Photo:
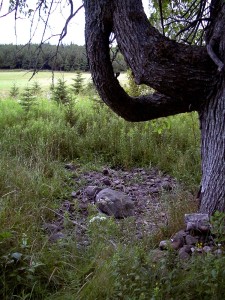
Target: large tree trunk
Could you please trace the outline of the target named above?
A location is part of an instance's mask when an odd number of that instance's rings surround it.
[[[200,195],[200,211],[211,214],[217,210],[225,212],[225,88],[224,73],[225,51],[225,5],[224,1],[216,0],[211,12],[211,16],[212,22],[208,29],[206,37],[206,41],[210,56],[218,68],[217,77],[216,75],[217,84],[208,95],[199,112],[201,133],[201,147],[202,169],[202,175]]]
[[[202,212],[211,214],[217,210],[221,211],[225,211],[225,84],[223,83],[218,89],[217,93],[212,97],[208,103],[204,105],[200,113],[201,141],[202,170],[202,175],[200,199],[200,211]]]
[[[85,31],[87,52],[93,79],[97,89],[103,101],[119,115],[129,121],[143,121],[152,119],[195,110],[199,111],[202,139],[202,179],[200,211],[212,214],[215,210],[225,211],[225,124],[224,120],[225,114],[225,85],[223,81],[224,73],[225,49],[225,3],[221,0],[213,0],[211,8],[211,21],[207,35],[207,47],[199,47],[177,43],[160,34],[149,22],[143,10],[141,0],[84,0],[86,23]],[[144,83],[155,89],[156,93],[140,97],[130,97],[122,88],[114,75],[109,53],[109,37],[111,32],[114,32],[120,49],[127,63],[132,70],[137,83]]]

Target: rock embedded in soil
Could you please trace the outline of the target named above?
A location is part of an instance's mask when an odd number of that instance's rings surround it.
[[[109,175],[109,170],[107,169],[103,169],[102,173],[104,174],[102,175],[106,175],[104,176]]]
[[[64,234],[61,232],[56,232],[58,233],[54,233],[50,235],[49,240],[49,241],[53,243],[57,241],[65,238],[65,234]]]
[[[94,186],[90,185],[92,186],[87,186],[84,191],[84,192],[88,197],[93,198],[103,189],[97,186]]]
[[[76,198],[77,194],[75,191],[72,191],[71,193],[71,197],[74,198]]]
[[[193,235],[187,234],[185,240],[186,238],[186,245],[196,245],[198,242],[198,238],[195,236],[191,236]]]
[[[65,166],[65,169],[72,171],[73,171],[77,168],[76,167],[74,164],[70,163],[66,164],[65,164],[64,168]]]
[[[181,230],[173,236],[171,240],[171,245],[174,250],[177,250],[181,248],[185,243],[185,238],[186,234],[184,230]]]
[[[124,193],[122,192],[116,191],[109,188],[106,188],[101,191],[97,194],[95,199],[96,201],[96,206],[104,213],[105,213],[110,216],[114,216],[116,218],[123,218],[134,215],[134,204],[130,197]]]
[[[167,249],[171,248],[171,240],[164,240],[160,242],[159,246],[160,250],[169,250]]]
[[[103,184],[105,184],[107,186],[111,186],[111,181],[107,178],[103,178]]]
[[[191,255],[190,256],[191,250],[189,253],[187,250],[185,246],[181,248],[180,248],[178,252],[178,257],[182,260],[187,260],[189,259]]]

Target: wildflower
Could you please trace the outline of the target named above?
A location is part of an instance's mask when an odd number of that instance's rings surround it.
[[[104,216],[98,215],[96,216],[91,219],[90,219],[89,223],[92,223],[96,221],[101,221],[106,220],[106,217]]]

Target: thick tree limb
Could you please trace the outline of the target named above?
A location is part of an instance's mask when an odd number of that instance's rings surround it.
[[[152,87],[162,93],[174,97],[188,97],[195,95],[198,97],[204,96],[202,91],[213,82],[215,68],[209,58],[205,47],[191,46],[177,43],[165,37],[156,30],[149,22],[143,10],[141,1],[131,0],[123,0],[125,1],[114,0],[115,7],[113,19],[113,24],[118,44],[134,74],[137,83],[144,83]]]
[[[155,28],[151,26],[143,10],[141,0],[115,0],[111,1],[107,0],[95,0],[91,1],[85,0],[84,2],[86,17],[86,44],[90,67],[95,84],[101,97],[113,110],[126,119],[132,121],[142,121],[197,109],[201,102],[205,100],[209,91],[214,85],[214,79],[216,72],[216,68],[209,57],[205,48],[192,46],[182,45],[170,40],[159,33]],[[152,87],[160,93],[138,98],[129,97],[121,87],[116,79],[110,62],[109,49],[109,36],[112,31],[115,33],[119,47],[132,71],[133,71],[137,84],[144,83]]]

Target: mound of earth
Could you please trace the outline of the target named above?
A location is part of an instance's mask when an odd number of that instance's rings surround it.
[[[167,214],[164,210],[161,199],[162,193],[173,193],[173,190],[178,187],[178,182],[172,177],[161,172],[156,169],[135,168],[131,170],[118,170],[109,168],[105,168],[101,171],[82,172],[75,166],[70,163],[65,166],[74,182],[74,186],[79,186],[78,190],[71,190],[71,198],[63,202],[61,206],[55,213],[55,219],[50,223],[45,223],[44,227],[47,231],[52,241],[62,238],[67,234],[65,228],[65,214],[71,223],[75,225],[75,235],[80,238],[82,244],[88,243],[86,238],[85,240],[86,225],[88,221],[88,216],[91,205],[96,211],[96,215],[101,212],[95,205],[96,199],[96,195],[103,189],[107,188],[125,193],[134,204],[133,220],[135,227],[137,237],[142,238],[143,234],[154,232],[160,226],[167,224]]]

